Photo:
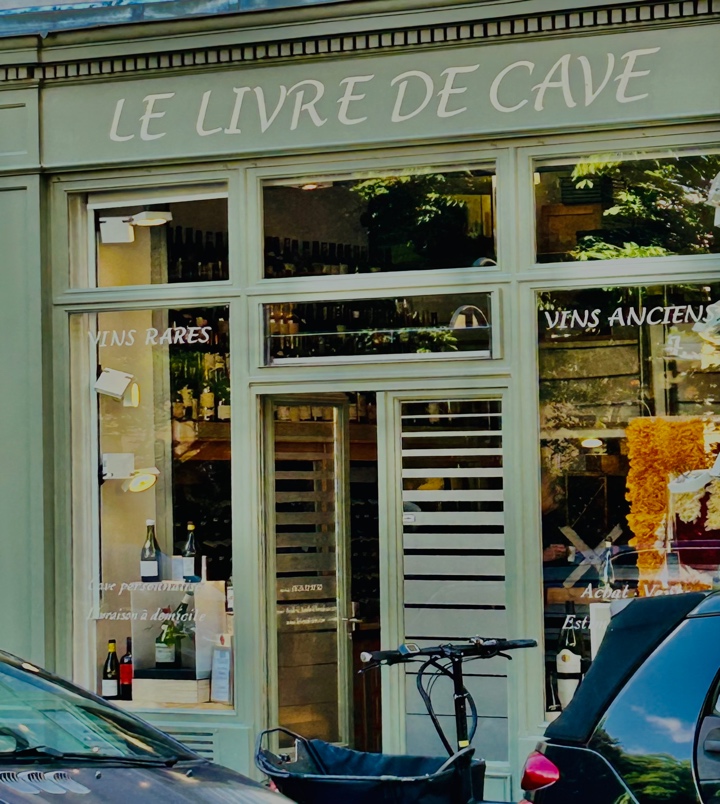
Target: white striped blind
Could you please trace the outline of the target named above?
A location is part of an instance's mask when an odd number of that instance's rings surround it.
[[[505,636],[506,624],[503,455],[501,400],[452,399],[404,402],[401,407],[405,628],[406,641],[428,645],[479,636]],[[479,755],[489,760],[508,760],[507,680],[502,659],[467,664],[467,685],[475,698],[481,718],[474,742]],[[416,689],[413,664],[406,667],[407,753],[442,755],[443,749]],[[439,680],[433,690],[433,704],[450,739],[454,739],[452,697],[444,680]]]

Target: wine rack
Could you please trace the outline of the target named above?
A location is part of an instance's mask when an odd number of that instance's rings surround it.
[[[228,249],[226,232],[206,232],[177,226],[167,228],[168,282],[175,283],[201,281],[216,281],[228,279]]]
[[[266,364],[306,358],[353,357],[471,351],[482,357],[491,357],[491,328],[490,293],[465,296],[442,296],[372,299],[345,301],[273,304],[265,305]]]

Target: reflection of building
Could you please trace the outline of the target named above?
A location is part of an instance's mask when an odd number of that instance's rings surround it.
[[[6,463],[0,495],[11,547],[0,565],[4,646],[95,687],[107,639],[128,636],[149,609],[142,660],[151,664],[152,605],[134,606],[124,585],[140,577],[139,552],[150,519],[165,557],[163,580],[183,578],[183,558],[193,561],[209,592],[206,638],[216,646],[233,641],[232,702],[197,683],[208,678],[164,678],[174,698],[142,705],[146,716],[224,762],[248,771],[254,735],[269,719],[306,731],[389,751],[438,751],[411,678],[356,676],[360,651],[411,637],[430,642],[479,634],[545,637],[548,654],[567,602],[601,606],[605,538],[619,527],[609,549],[620,596],[664,569],[655,547],[657,523],[643,531],[643,555],[630,542],[637,529],[625,499],[631,462],[627,434],[633,420],[702,418],[709,444],[719,397],[717,363],[703,349],[695,325],[697,312],[720,297],[713,278],[718,231],[703,198],[718,171],[716,86],[697,75],[718,75],[716,18],[699,4],[590,7],[558,12],[549,3],[514,4],[512,18],[486,2],[412,8],[305,7],[9,40],[0,51],[0,242]],[[501,661],[469,678],[482,715],[476,745],[488,757],[488,798],[517,800],[518,759],[534,743],[546,717],[538,654],[516,658],[511,677]],[[538,470],[542,460],[564,488],[564,525],[575,532],[562,578],[543,591]],[[98,366],[132,374],[141,392],[138,408],[93,392]],[[156,468],[153,485],[138,494],[122,490],[134,471]],[[188,520],[196,523],[200,557],[183,556]],[[103,454],[127,469],[97,483]],[[596,563],[568,586],[564,582],[592,550]],[[197,669],[191,639],[185,636],[186,670]],[[175,608],[178,589],[156,608]]]

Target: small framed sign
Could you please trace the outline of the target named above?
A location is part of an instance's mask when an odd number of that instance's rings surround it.
[[[216,702],[230,704],[232,703],[232,649],[222,635],[220,638],[221,644],[213,648],[211,668],[211,701]]]

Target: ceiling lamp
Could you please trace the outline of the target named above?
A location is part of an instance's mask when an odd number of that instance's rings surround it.
[[[296,185],[299,189],[309,191],[320,189],[324,189],[333,186],[333,182],[329,181],[319,181],[311,180],[298,185]]]

